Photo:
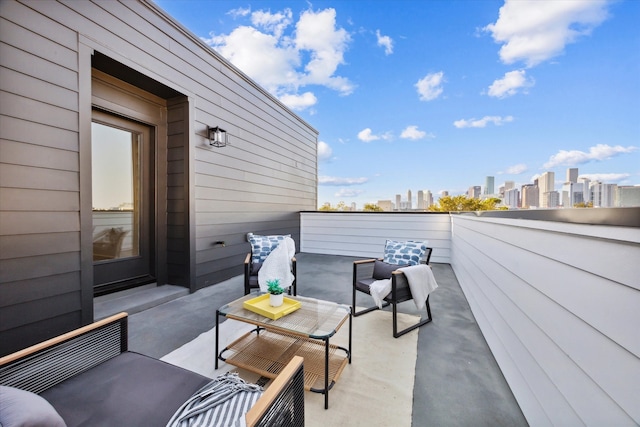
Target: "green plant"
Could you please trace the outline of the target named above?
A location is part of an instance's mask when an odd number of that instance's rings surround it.
[[[272,280],[268,280],[267,283],[268,289],[268,293],[275,295],[279,295],[283,293],[284,289],[280,286],[279,279],[274,279]]]

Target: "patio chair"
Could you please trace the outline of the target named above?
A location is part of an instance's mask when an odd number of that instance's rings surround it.
[[[115,228],[107,228],[97,233],[93,238],[93,260],[96,261],[107,260],[119,258],[123,242],[125,237],[128,232],[121,227]]]
[[[261,236],[248,233],[247,239],[251,245],[251,250],[246,256],[244,263],[244,292],[247,296],[251,291],[251,289],[256,289],[260,288],[258,279],[260,270],[267,256],[288,236],[280,236],[276,235],[270,236]],[[297,296],[297,274],[296,257],[291,257],[291,272],[294,278],[292,283],[288,290],[290,295]]]
[[[399,268],[420,263],[429,265],[432,249],[425,244],[423,253],[419,254],[419,259],[409,260],[410,259],[399,260],[404,262],[392,264],[384,261],[393,261],[387,258],[386,248],[384,258],[374,259],[369,259],[354,261],[353,267],[352,312],[355,317],[392,305],[393,317],[393,337],[397,338],[432,321],[428,295],[425,304],[427,316],[416,323],[398,332],[397,314],[397,304],[414,299],[406,276]],[[371,295],[371,286],[376,280],[391,279],[391,292],[383,300],[381,307],[376,305],[357,311],[356,294],[360,292]]]

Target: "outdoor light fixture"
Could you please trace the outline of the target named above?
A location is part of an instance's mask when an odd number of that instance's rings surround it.
[[[228,145],[228,141],[227,132],[223,129],[217,126],[215,127],[208,127],[208,137],[210,145],[216,147],[224,147]]]

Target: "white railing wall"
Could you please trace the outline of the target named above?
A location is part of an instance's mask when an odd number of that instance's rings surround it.
[[[338,212],[301,212],[301,234],[300,251],[309,253],[328,254],[369,258],[382,257],[386,240],[405,240],[428,241],[428,245],[433,248],[431,262],[440,263],[450,263],[451,221],[449,214],[384,213]]]
[[[130,211],[93,211],[92,217],[93,221],[93,235],[95,236],[100,232],[106,229],[113,228],[123,228],[123,230],[128,231],[123,241],[121,249],[121,254],[131,254],[134,246],[133,238],[134,218],[134,212]]]
[[[533,426],[544,425],[640,425],[640,229],[635,218],[633,226],[605,225],[608,213],[604,210],[579,213],[606,218],[584,224],[568,221],[476,216],[471,214],[302,212],[300,252],[366,257],[380,257],[385,239],[428,240],[434,248],[432,262],[451,264],[479,325],[528,422]],[[639,217],[640,209],[626,211],[627,217]],[[556,212],[552,215],[573,216],[573,212]]]
[[[636,425],[640,423],[640,269],[640,228],[498,218],[483,218],[470,215],[453,215],[451,264],[481,329],[530,425]]]

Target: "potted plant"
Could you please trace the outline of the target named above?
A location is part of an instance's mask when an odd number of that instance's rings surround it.
[[[270,295],[270,305],[273,307],[278,307],[283,304],[284,294],[284,289],[280,286],[279,279],[267,280],[268,292]]]

